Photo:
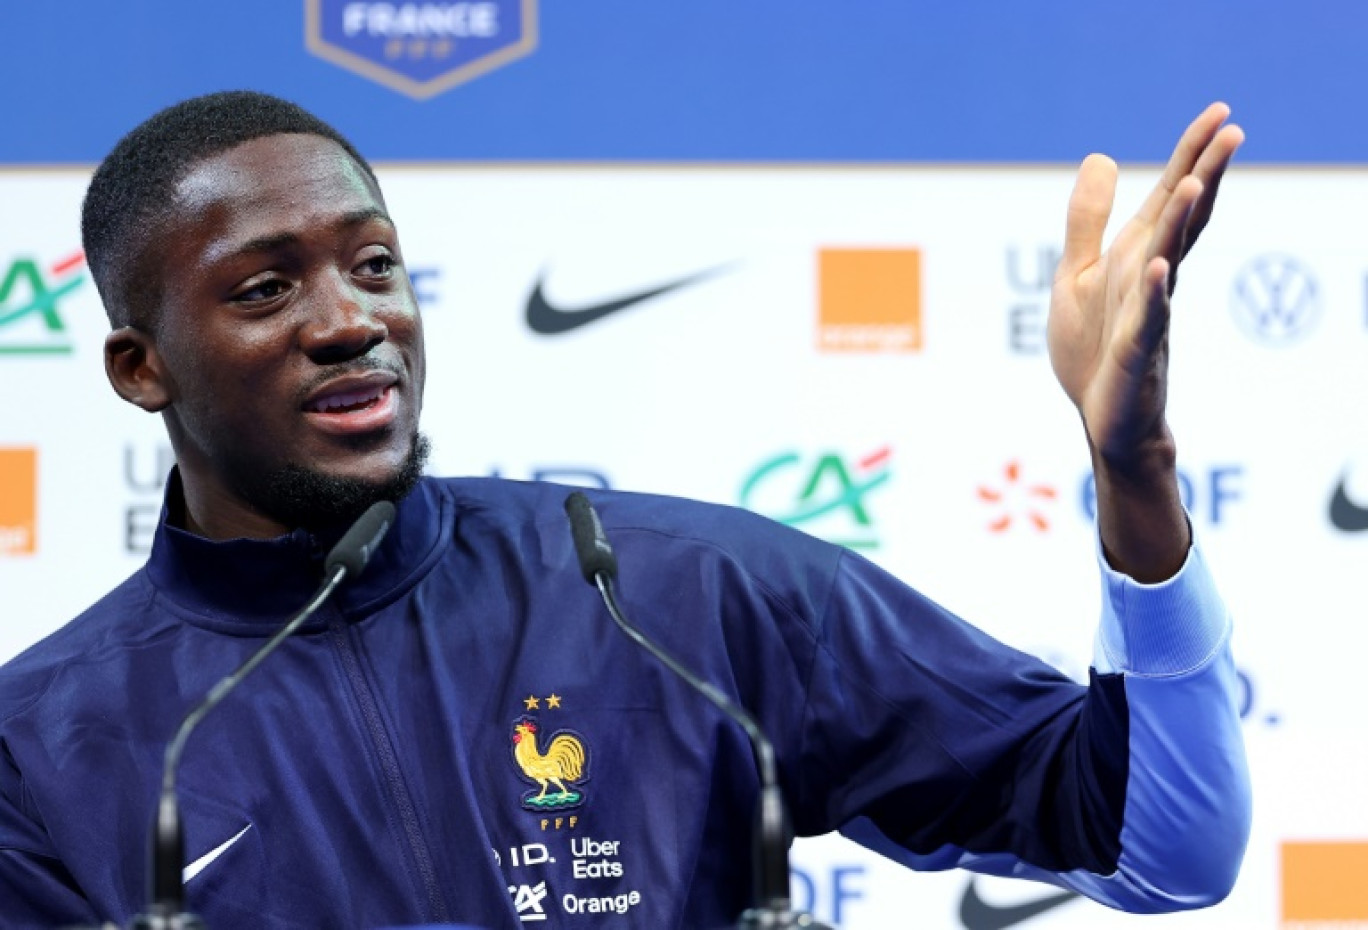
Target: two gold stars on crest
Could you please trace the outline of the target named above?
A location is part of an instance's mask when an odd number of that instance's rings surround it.
[[[544,698],[547,709],[559,709],[561,702],[561,697],[554,693]],[[524,700],[525,708],[528,710],[540,709],[542,699],[535,696],[530,695]]]

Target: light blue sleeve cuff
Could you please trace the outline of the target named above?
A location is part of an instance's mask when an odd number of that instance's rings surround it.
[[[1099,535],[1095,537],[1097,557],[1102,573],[1102,614],[1094,649],[1093,663],[1099,674],[1118,673],[1148,677],[1164,677],[1188,673],[1209,661],[1230,634],[1230,618],[1198,546],[1194,530],[1193,544],[1181,569],[1167,581],[1145,585],[1111,568],[1103,554]]]

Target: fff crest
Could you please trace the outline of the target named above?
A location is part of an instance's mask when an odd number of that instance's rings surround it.
[[[366,0],[305,0],[306,44],[311,53],[417,99],[427,99],[524,56],[535,48],[537,35],[536,0],[461,0],[457,2],[370,2]]]
[[[571,730],[557,730],[544,743],[537,720],[524,714],[514,724],[511,739],[514,762],[525,780],[536,784],[540,790],[533,789],[522,796],[521,804],[524,809],[537,812],[569,810],[581,806],[585,799],[581,783],[589,780],[589,761],[587,748],[581,735]]]

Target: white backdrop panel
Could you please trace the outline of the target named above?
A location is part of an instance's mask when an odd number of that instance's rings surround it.
[[[1051,258],[1058,251],[1072,172],[1063,168],[384,168],[380,174],[422,297],[430,362],[425,427],[435,441],[433,472],[558,477],[740,504],[743,487],[762,465],[788,454],[796,464],[756,486],[756,501],[783,517],[823,458],[871,488],[859,498],[869,522],[840,507],[804,528],[836,538],[859,538],[869,556],[998,637],[1084,675],[1098,600],[1090,524],[1081,499],[1088,460],[1080,428],[1039,347]],[[1237,655],[1250,687],[1247,727],[1256,782],[1256,835],[1234,896],[1213,910],[1159,920],[1165,927],[1276,927],[1279,918],[1278,848],[1283,839],[1368,838],[1368,811],[1358,798],[1368,773],[1357,673],[1365,649],[1359,579],[1368,533],[1335,529],[1327,517],[1331,491],[1343,476],[1351,499],[1368,504],[1364,263],[1348,218],[1368,212],[1368,172],[1236,171],[1225,181],[1219,213],[1181,279],[1173,324],[1172,417],[1195,526],[1238,622]],[[54,629],[139,565],[168,459],[160,422],[118,402],[104,381],[100,353],[107,325],[88,279],[55,302],[65,330],[54,335],[36,315],[5,321],[27,299],[18,284],[0,305],[0,381],[11,404],[0,423],[0,450],[37,450],[37,551],[0,554],[0,661]],[[904,353],[823,353],[817,346],[820,253],[834,248],[920,251],[922,350]],[[912,876],[835,838],[798,844],[798,898],[854,930],[884,926],[956,927],[965,874]],[[53,271],[79,249],[78,214],[86,172],[0,172],[0,271],[31,258],[47,288],[74,281],[72,270]],[[658,286],[708,268],[718,273],[557,337],[530,332],[523,311],[537,281],[554,304],[578,307]],[[1292,345],[1268,346],[1237,323],[1240,281],[1259,306],[1305,307],[1292,291],[1313,281],[1321,315]],[[1075,901],[1034,919],[1040,927],[1116,927],[1136,920]],[[1156,175],[1148,169],[1123,174],[1117,214],[1128,216]],[[1032,887],[991,879],[979,887],[985,899],[1017,902],[1040,894]],[[1267,277],[1275,255],[1292,256],[1303,277]],[[2,350],[66,340],[65,355]]]

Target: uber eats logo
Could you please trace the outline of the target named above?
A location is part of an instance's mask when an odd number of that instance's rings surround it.
[[[61,313],[63,300],[86,282],[85,257],[81,251],[44,268],[32,257],[20,256],[10,261],[0,280],[0,355],[31,355],[66,354],[72,352],[72,342]]]

